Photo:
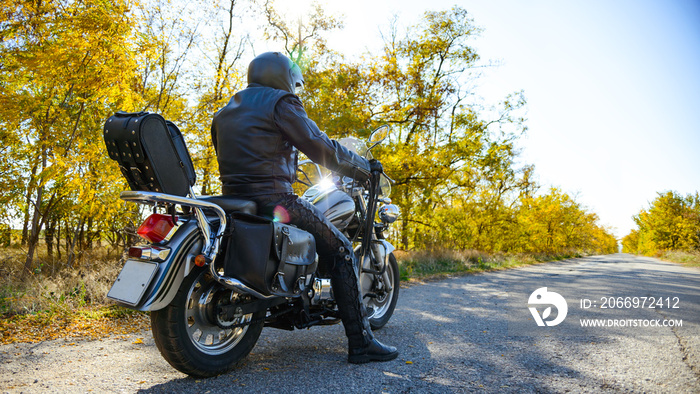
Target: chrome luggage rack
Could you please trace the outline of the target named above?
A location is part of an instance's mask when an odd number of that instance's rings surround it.
[[[191,187],[189,197],[185,197],[169,194],[147,191],[124,191],[120,194],[120,198],[126,201],[147,205],[157,205],[158,203],[173,204],[184,206],[192,207],[199,227],[203,235],[204,243],[201,254],[204,255],[206,261],[209,266],[209,270],[213,278],[224,287],[244,293],[249,294],[260,299],[266,299],[275,297],[273,296],[267,296],[244,284],[237,279],[220,275],[217,271],[214,263],[215,259],[219,252],[222,237],[227,225],[226,213],[219,205],[209,202],[197,199]],[[204,213],[203,209],[211,210],[216,214],[220,222],[216,233],[212,234],[211,224]]]

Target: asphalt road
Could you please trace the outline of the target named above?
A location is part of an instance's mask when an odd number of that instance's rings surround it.
[[[142,392],[147,393],[290,392],[432,392],[675,392],[700,393],[700,271],[652,259],[620,254],[577,259],[444,280],[403,288],[393,319],[376,335],[384,342],[398,346],[402,354],[395,361],[362,365],[347,365],[344,333],[341,326],[321,327],[292,332],[265,329],[256,347],[241,367],[225,375],[210,379],[192,379],[172,369],[160,356],[149,333],[98,341],[58,341],[0,346],[0,392]],[[543,287],[564,297],[569,313],[560,325],[539,327],[527,304],[531,293]],[[532,305],[545,322],[555,320],[562,311],[558,306],[547,316],[547,305]],[[618,327],[581,327],[582,319],[598,319]],[[654,297],[654,308],[648,307]]]

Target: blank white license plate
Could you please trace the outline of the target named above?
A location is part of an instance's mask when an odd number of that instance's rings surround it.
[[[133,306],[137,306],[151,282],[158,268],[158,264],[153,262],[134,260],[127,260],[118,277],[107,295],[108,298]]]

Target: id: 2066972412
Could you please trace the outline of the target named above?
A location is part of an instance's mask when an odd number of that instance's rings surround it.
[[[604,296],[597,299],[592,299],[584,298],[580,300],[580,307],[583,309],[595,308],[606,309],[641,309],[645,308],[654,309],[676,309],[680,308],[680,301],[679,297],[655,297],[651,296],[631,297],[610,297]]]

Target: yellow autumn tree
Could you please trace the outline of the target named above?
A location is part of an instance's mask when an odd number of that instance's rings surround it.
[[[523,199],[518,216],[519,237],[517,249],[524,252],[537,253],[564,253],[572,251],[580,251],[598,253],[615,253],[617,241],[611,234],[597,224],[597,215],[588,212],[577,202],[567,194],[553,187],[549,193],[532,198]]]
[[[656,198],[652,201],[649,208],[642,211],[633,218],[638,227],[623,239],[623,251],[630,253],[635,253],[647,255],[653,255],[659,252],[676,250],[681,251],[695,251],[700,249],[700,196],[697,192],[683,196],[674,191],[659,192]]]
[[[101,146],[101,126],[116,104],[129,106],[133,98],[129,84],[133,74],[133,53],[129,44],[128,2],[122,1],[105,2],[97,0],[69,1],[56,1],[2,3],[1,14],[8,17],[2,25],[0,55],[3,60],[0,75],[3,87],[0,97],[0,117],[4,134],[11,135],[14,154],[2,159],[4,168],[11,167],[20,174],[16,188],[25,184],[18,214],[23,216],[28,250],[25,269],[33,270],[33,258],[42,228],[60,218],[72,217],[82,225],[98,219],[102,213],[109,216],[99,199],[113,192],[109,182],[113,174],[105,174]]]
[[[391,240],[404,249],[454,248],[501,252],[559,252],[568,250],[607,251],[614,242],[607,230],[596,224],[596,217],[560,190],[538,195],[539,186],[534,180],[534,166],[518,164],[518,139],[526,131],[525,94],[518,91],[492,106],[472,99],[470,88],[480,67],[486,66],[470,43],[481,31],[464,8],[426,12],[422,19],[402,34],[395,25],[389,28],[382,51],[351,62],[327,46],[324,34],[343,25],[317,5],[299,25],[275,11],[272,1],[141,0],[133,3],[128,0],[50,0],[0,3],[0,57],[0,207],[4,223],[22,222],[28,253],[25,268],[35,270],[33,257],[42,235],[49,255],[74,265],[78,255],[92,245],[107,242],[115,251],[124,245],[140,214],[136,207],[119,201],[118,193],[127,187],[117,166],[105,154],[101,131],[103,122],[116,110],[158,112],[178,125],[188,141],[203,194],[219,193],[218,172],[209,132],[211,118],[245,82],[247,61],[255,55],[250,49],[253,39],[238,27],[251,3],[264,6],[258,16],[269,39],[277,40],[305,69],[306,86],[301,95],[309,116],[332,137],[367,137],[373,128],[385,123],[392,125],[392,136],[374,152],[395,181],[392,198],[403,212]],[[650,232],[639,232],[644,245],[660,241]],[[689,230],[679,228],[678,245],[688,244]]]

